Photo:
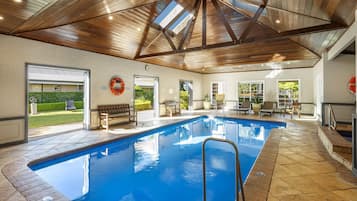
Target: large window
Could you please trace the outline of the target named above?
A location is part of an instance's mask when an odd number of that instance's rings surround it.
[[[278,106],[279,108],[290,107],[290,106],[293,102],[294,101],[299,101],[299,80],[281,80],[283,81],[278,81]]]
[[[249,81],[247,82],[239,82],[238,85],[238,94],[239,102],[249,101],[253,103],[262,103],[264,98],[264,85],[263,81]]]

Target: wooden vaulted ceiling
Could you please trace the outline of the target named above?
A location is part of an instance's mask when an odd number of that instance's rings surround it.
[[[161,27],[152,23],[171,1],[167,0],[0,0],[0,33],[12,35],[109,55],[195,72],[206,73],[235,72],[274,69],[311,67],[318,61],[323,51],[331,47],[354,20],[354,11],[357,5],[356,0],[175,0],[194,16],[179,34],[174,34],[168,30],[169,26]]]

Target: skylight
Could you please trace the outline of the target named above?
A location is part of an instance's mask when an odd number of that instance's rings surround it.
[[[187,11],[185,11],[184,14],[179,17],[169,28],[169,30],[175,33],[176,34],[180,33],[186,26],[189,21],[193,18],[193,14]]]
[[[154,23],[160,25],[161,28],[165,28],[175,17],[179,15],[182,10],[184,9],[183,6],[182,6],[175,1],[171,1],[168,5],[159,15],[154,21]]]

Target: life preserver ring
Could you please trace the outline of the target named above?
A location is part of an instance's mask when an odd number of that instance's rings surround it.
[[[348,88],[351,93],[355,94],[356,92],[356,78],[354,75],[348,82]]]
[[[125,90],[125,84],[123,80],[119,77],[113,77],[110,81],[110,89],[112,94],[117,96],[123,94]]]

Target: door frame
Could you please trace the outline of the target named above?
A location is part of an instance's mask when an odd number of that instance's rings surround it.
[[[160,116],[160,78],[158,76],[142,75],[134,74],[133,77],[133,99],[132,97],[133,108],[135,108],[135,78],[152,78],[156,80],[157,80],[158,85],[157,88],[157,108],[155,112],[155,86],[154,89],[154,114],[155,118],[159,118]]]
[[[83,129],[88,130],[90,130],[91,126],[91,110],[92,112],[91,105],[91,69],[74,67],[59,66],[57,65],[42,64],[26,62],[25,65],[25,117],[25,142],[28,142],[28,129],[29,131],[28,122],[28,118],[29,116],[28,111],[29,107],[28,109],[29,103],[28,105],[29,96],[28,98],[29,86],[29,81],[28,76],[30,65],[35,66],[47,68],[67,69],[68,70],[77,70],[86,71],[88,74],[88,84],[87,82],[88,88],[88,95],[86,96],[84,90],[84,95],[83,99],[88,98],[86,103],[82,103],[88,106],[88,108],[84,108],[83,119]],[[87,121],[89,122],[84,123],[85,119],[86,112],[87,114]],[[84,80],[84,85],[86,85],[85,81]],[[86,87],[83,87],[83,91],[84,89]]]

